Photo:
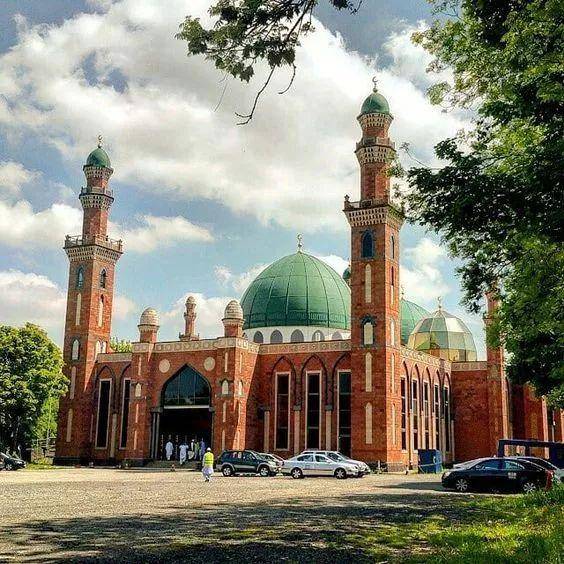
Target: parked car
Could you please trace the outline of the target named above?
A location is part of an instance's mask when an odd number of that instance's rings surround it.
[[[521,491],[527,493],[540,489],[550,487],[554,476],[553,472],[542,467],[528,460],[509,458],[489,458],[469,461],[464,465],[456,467],[442,475],[442,486],[448,489],[454,489],[459,492],[465,492],[473,490],[506,491]]]
[[[367,464],[361,461],[355,460],[337,451],[318,450],[310,449],[302,452],[301,454],[321,454],[329,458],[334,461],[339,462],[343,462],[353,464],[357,466],[359,470],[358,477],[361,477],[365,475],[370,473],[371,471]]]
[[[531,462],[548,470],[553,472],[555,481],[559,482],[564,483],[564,469],[559,468],[553,464],[549,461],[543,458],[531,456],[520,456],[508,457],[507,458],[519,460],[526,460]]]
[[[11,470],[16,470],[21,469],[26,467],[26,462],[15,456],[0,452],[0,469]]]
[[[257,452],[249,450],[229,450],[222,453],[218,459],[216,465],[218,469],[225,476],[232,476],[239,473],[243,473],[258,474],[264,477],[275,475],[278,471],[276,463],[263,457]]]
[[[274,462],[276,465],[277,471],[281,471],[281,467],[282,468],[284,463],[284,459],[274,454],[270,453],[259,453],[259,457],[260,456],[265,459],[265,460]]]
[[[313,453],[301,454],[285,461],[281,473],[292,476],[295,480],[307,476],[333,476],[339,479],[345,479],[348,477],[354,477],[358,476],[359,472],[358,466],[348,462],[332,460],[323,454]]]

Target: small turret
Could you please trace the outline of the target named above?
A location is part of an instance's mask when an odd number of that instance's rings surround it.
[[[244,320],[243,311],[240,304],[237,300],[231,300],[226,307],[223,320],[225,330],[224,337],[242,337],[242,331]]]
[[[154,309],[149,307],[144,310],[141,315],[138,327],[140,334],[140,342],[152,343],[156,342],[158,329],[159,329],[159,319],[158,312]]]

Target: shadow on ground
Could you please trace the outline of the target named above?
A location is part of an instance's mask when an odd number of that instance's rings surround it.
[[[406,543],[404,531],[418,529],[412,525],[428,519],[437,519],[444,523],[465,521],[473,518],[471,508],[461,509],[466,504],[459,496],[414,494],[403,495],[353,495],[318,500],[298,499],[275,500],[272,504],[202,506],[189,510],[173,507],[165,515],[150,515],[151,508],[147,508],[148,515],[63,519],[52,521],[37,521],[0,527],[0,537],[10,543],[10,550],[0,549],[0,560],[13,558],[27,562],[64,561],[97,562],[225,562],[262,562],[267,561],[333,563],[348,562],[403,561],[408,554],[424,555],[429,549],[414,536],[413,543]]]

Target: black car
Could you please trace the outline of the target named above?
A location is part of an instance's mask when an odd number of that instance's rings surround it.
[[[221,471],[224,476],[232,476],[239,473],[254,474],[258,474],[264,477],[275,475],[277,472],[277,465],[273,460],[268,460],[255,451],[247,450],[229,450],[222,453],[217,461],[217,468]]]
[[[527,493],[550,486],[552,482],[553,473],[530,461],[521,459],[501,458],[486,458],[472,461],[456,467],[442,475],[442,486],[448,489],[454,489],[459,492],[464,492],[475,490],[500,492],[505,491],[521,491]]]
[[[26,462],[15,456],[9,455],[5,453],[0,452],[0,469],[11,470],[16,470],[21,469],[26,467]]]

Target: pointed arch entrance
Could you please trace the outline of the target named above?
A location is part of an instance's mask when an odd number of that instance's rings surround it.
[[[175,374],[163,385],[160,401],[161,412],[158,433],[157,458],[165,459],[164,446],[170,439],[174,446],[174,458],[178,460],[178,446],[184,442],[189,445],[192,440],[199,441],[203,439],[207,446],[211,445],[212,439],[212,425],[211,388],[209,383],[200,373],[187,364]]]

